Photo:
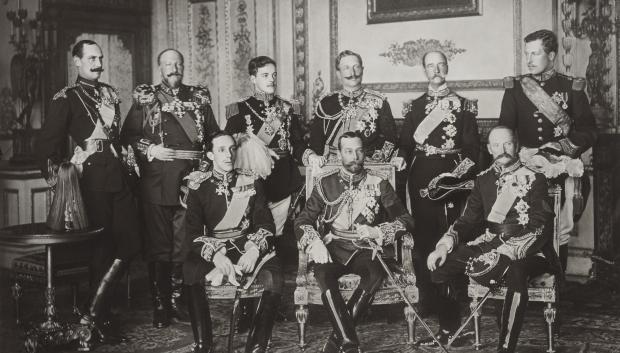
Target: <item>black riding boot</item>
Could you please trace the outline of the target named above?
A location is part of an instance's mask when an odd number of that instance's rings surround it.
[[[213,353],[213,342],[211,318],[208,302],[205,295],[204,288],[201,284],[194,284],[196,285],[186,286],[186,290],[188,306],[188,310],[195,342],[193,353]]]
[[[190,320],[187,312],[184,307],[181,303],[182,299],[181,297],[183,293],[183,262],[173,262],[171,269],[171,275],[170,279],[171,281],[170,314],[170,318],[175,320],[179,322],[188,323]]]
[[[118,280],[124,269],[124,262],[120,259],[115,259],[101,279],[95,291],[90,295],[89,306],[86,313],[83,314],[80,319],[80,324],[89,326],[99,337],[100,341],[108,341],[107,335],[102,332],[103,324],[102,319],[102,315],[109,303],[109,298],[114,282]],[[122,338],[118,338],[118,340],[122,340]]]
[[[170,299],[170,286],[170,272],[169,263],[163,262],[149,262],[149,276],[151,287],[151,292],[153,308],[153,326],[156,328],[162,328],[167,327],[170,323],[169,311]]]
[[[355,329],[354,321],[347,308],[342,297],[338,291],[333,292],[329,289],[321,296],[324,305],[328,312],[329,316],[336,338],[336,342],[340,342],[338,352],[347,353],[356,353],[361,352],[359,348],[359,341]]]
[[[527,306],[528,298],[527,293],[513,292],[509,291],[505,297],[502,315],[502,321],[500,331],[498,352],[507,353],[513,353],[515,350]]]
[[[277,311],[280,302],[281,294],[268,291],[264,291],[259,301],[250,330],[248,334],[245,351],[247,353],[262,353],[266,352],[269,341],[271,337]]]
[[[357,288],[347,302],[347,308],[355,325],[363,314],[364,315],[369,308],[376,290],[372,293],[362,289]],[[338,339],[337,332],[333,331],[324,346],[322,352],[325,353],[338,353],[342,342]]]

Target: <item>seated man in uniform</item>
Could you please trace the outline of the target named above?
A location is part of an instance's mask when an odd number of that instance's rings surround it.
[[[427,260],[433,282],[442,284],[444,288],[439,313],[440,330],[437,336],[444,344],[461,324],[458,302],[454,298],[449,283],[464,273],[481,284],[492,287],[504,282],[508,289],[503,308],[498,352],[514,352],[528,299],[527,279],[555,270],[551,264],[559,266],[551,239],[553,215],[549,200],[547,180],[544,175],[536,173],[521,164],[517,154],[518,146],[514,131],[504,126],[497,126],[490,131],[488,139],[488,150],[495,160],[491,167],[478,175],[464,211],[439,241]],[[419,341],[424,345],[435,345],[431,338]],[[477,230],[486,229],[481,236]]]
[[[371,304],[374,295],[382,283],[386,275],[379,261],[375,259],[366,241],[372,241],[384,245],[393,243],[399,237],[413,229],[413,219],[399,200],[393,188],[385,178],[364,168],[364,148],[360,132],[344,132],[338,142],[343,167],[321,175],[300,216],[295,221],[295,231],[298,241],[298,246],[308,254],[310,260],[316,263],[314,273],[321,290],[323,303],[328,311],[333,331],[321,352],[359,352],[359,342],[355,329],[355,323]],[[360,283],[346,305],[339,291],[338,278],[347,273],[355,273],[361,277]]]
[[[186,241],[191,249],[184,266],[184,278],[189,290],[189,312],[196,345],[193,351],[202,353],[213,352],[211,320],[204,285],[207,280],[213,285],[218,285],[224,278],[232,284],[239,285],[237,275],[255,278],[252,274],[256,271],[260,271],[257,276],[264,289],[247,341],[245,352],[260,353],[265,352],[271,335],[277,307],[280,301],[283,279],[280,260],[276,257],[272,257],[265,261],[260,260],[268,254],[272,256],[275,226],[262,185],[251,176],[238,173],[233,169],[237,148],[234,139],[225,132],[217,132],[207,144],[207,157],[213,161],[213,172],[195,172],[190,175],[190,192],[188,197],[186,218],[187,236]]]

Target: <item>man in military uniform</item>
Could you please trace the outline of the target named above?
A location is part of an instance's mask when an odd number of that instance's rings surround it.
[[[120,107],[118,94],[114,88],[98,81],[103,71],[101,47],[92,40],[81,40],[72,49],[73,60],[78,70],[78,76],[75,84],[62,89],[53,97],[48,113],[36,144],[36,151],[45,178],[53,185],[55,179],[53,166],[58,165],[65,156],[60,152],[69,135],[77,144],[74,160],[81,172],[80,186],[89,222],[104,229],[104,233],[94,248],[91,264],[91,283],[97,285],[91,289],[88,308],[82,317],[81,322],[92,327],[103,324],[110,303],[108,299],[114,282],[120,277],[128,262],[139,251],[140,243],[138,213],[132,188],[130,171],[133,167],[125,162],[132,157],[121,144],[119,138]]]
[[[193,352],[200,353],[213,352],[211,319],[204,287],[206,279],[212,285],[219,285],[225,277],[231,284],[249,285],[245,279],[249,276],[251,281],[257,276],[264,288],[248,337],[245,352],[264,353],[270,340],[277,307],[280,301],[283,284],[283,277],[279,257],[272,257],[275,227],[272,216],[267,206],[267,199],[261,182],[255,181],[254,175],[237,173],[233,168],[237,147],[233,138],[227,134],[222,132],[214,135],[207,147],[207,157],[213,161],[213,172],[195,172],[190,175],[190,192],[188,198],[186,219],[187,241],[191,249],[184,266],[185,283],[189,288],[189,307],[192,326],[196,344]],[[239,282],[236,275],[242,276]]]
[[[254,91],[253,95],[241,101],[230,104],[227,108],[227,121],[225,129],[230,134],[245,132],[256,135],[269,148],[277,155],[274,168],[264,182],[265,190],[269,204],[276,226],[276,236],[282,235],[291,201],[291,194],[300,189],[303,183],[299,168],[305,148],[301,126],[300,106],[298,102],[289,102],[276,95],[277,73],[276,62],[267,56],[259,56],[249,61],[248,68],[250,78]]]
[[[378,92],[362,87],[363,65],[361,56],[353,51],[345,50],[338,54],[335,61],[337,75],[342,85],[342,90],[330,93],[322,97],[317,104],[310,132],[310,148],[303,155],[303,165],[316,165],[320,167],[328,162],[333,163],[337,162],[338,141],[340,136],[347,131],[357,131],[362,134],[366,148],[366,157],[376,162],[390,162],[397,140],[396,128],[390,107],[385,96]]]
[[[184,225],[185,210],[182,204],[184,196],[180,191],[183,184],[183,178],[193,170],[199,168],[203,155],[205,136],[219,129],[211,108],[209,92],[206,88],[184,85],[182,82],[184,70],[184,60],[181,53],[173,49],[166,49],[159,54],[158,59],[162,80],[158,85],[139,85],[134,92],[134,103],[126,119],[123,130],[123,139],[134,146],[138,152],[142,173],[139,183],[141,202],[147,231],[145,251],[149,267],[149,272],[154,309],[153,323],[156,328],[167,327],[171,318],[186,322],[190,319],[178,303],[182,290],[182,265],[188,252],[183,246],[185,236]]]
[[[543,152],[577,158],[595,142],[597,133],[594,119],[587,97],[584,92],[585,82],[584,78],[575,78],[557,73],[553,67],[558,50],[558,43],[555,34],[548,30],[538,30],[525,37],[525,53],[530,74],[517,77],[507,77],[504,83],[506,88],[501,107],[499,123],[516,130],[521,140],[522,148],[535,148]],[[566,268],[567,246],[574,223],[573,213],[581,213],[579,205],[574,205],[573,200],[583,200],[580,190],[580,182],[589,183],[588,176],[581,179],[563,176],[552,180],[564,188],[564,199],[560,217],[560,239],[561,246],[560,254],[564,268]]]
[[[319,177],[318,181],[303,211],[295,221],[295,231],[298,241],[298,246],[309,255],[309,259],[315,263],[314,274],[322,293],[322,299],[332,324],[333,330],[324,347],[322,352],[359,352],[359,341],[355,329],[355,323],[371,304],[374,295],[382,283],[386,275],[379,261],[375,259],[366,241],[372,241],[384,246],[391,244],[404,234],[413,230],[413,219],[402,204],[391,185],[384,177],[364,168],[365,151],[363,145],[363,138],[360,132],[350,131],[341,135],[337,141],[342,159],[342,167]],[[355,273],[362,277],[359,284],[346,305],[339,291],[338,278],[347,273]]]
[[[466,194],[458,189],[467,189],[466,180],[475,175],[474,171],[479,155],[479,139],[476,121],[477,108],[476,103],[460,96],[449,89],[445,81],[448,71],[448,65],[446,57],[442,52],[435,51],[424,54],[422,61],[425,73],[429,81],[428,91],[410,103],[401,132],[399,146],[400,170],[406,165],[408,187],[412,213],[417,225],[415,235],[416,244],[415,251],[416,284],[420,290],[420,304],[426,314],[433,308],[432,300],[436,297],[430,278],[430,273],[425,265],[428,254],[433,251],[439,238],[460,214]],[[439,190],[440,184],[446,176],[453,178],[447,190]],[[399,192],[401,200],[405,200],[405,185],[399,184]]]
[[[498,352],[514,352],[528,299],[527,283],[529,278],[554,270],[558,260],[552,245],[553,214],[549,200],[547,182],[545,176],[532,171],[522,165],[517,156],[518,146],[514,131],[504,126],[497,126],[489,134],[488,150],[495,160],[491,167],[478,175],[463,213],[438,242],[434,251],[428,256],[427,265],[431,271],[432,281],[444,285],[439,314],[440,329],[437,336],[442,343],[446,343],[459,326],[460,320],[459,306],[453,295],[450,284],[456,277],[465,273],[480,284],[492,286],[502,283],[504,278],[508,289],[503,309]],[[420,344],[433,345],[432,339],[421,339]],[[485,229],[481,236],[480,229]]]

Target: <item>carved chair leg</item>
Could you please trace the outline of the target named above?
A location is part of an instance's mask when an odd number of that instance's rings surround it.
[[[300,348],[303,349],[305,348],[307,344],[305,341],[305,331],[306,327],[305,327],[309,313],[307,305],[299,305],[296,311],[296,318],[298,323],[299,343]]]
[[[543,312],[545,319],[547,323],[548,339],[548,348],[547,353],[555,353],[554,344],[554,340],[553,329],[557,311],[552,302],[547,304]]]
[[[407,342],[408,344],[412,344],[415,342],[416,320],[413,310],[409,305],[406,305],[404,309],[404,313],[408,328],[408,338]]]
[[[18,325],[21,323],[20,316],[20,308],[19,304],[20,302],[20,298],[22,295],[22,286],[16,281],[11,288],[12,297],[13,297],[15,304],[15,315],[16,325]]]
[[[470,310],[473,311],[473,320],[475,333],[475,337],[474,346],[475,350],[479,350],[481,348],[480,337],[480,311],[482,308],[476,311],[479,301],[478,297],[473,297],[471,302],[470,305]]]

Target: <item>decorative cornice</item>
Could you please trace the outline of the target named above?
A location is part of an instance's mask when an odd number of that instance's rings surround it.
[[[294,59],[295,73],[295,82],[294,89],[295,97],[300,100],[302,112],[308,110],[306,116],[311,116],[311,108],[306,104],[308,93],[309,80],[308,67],[308,51],[307,16],[307,8],[308,4],[307,0],[295,0],[293,8],[294,32],[293,45],[295,49]]]

